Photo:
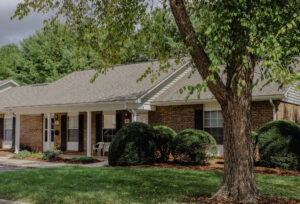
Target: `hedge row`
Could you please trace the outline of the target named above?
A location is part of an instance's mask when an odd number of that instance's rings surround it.
[[[165,126],[158,126],[152,127],[144,123],[138,122],[133,122],[121,128],[114,137],[111,143],[108,156],[109,164],[113,166],[125,166],[130,165],[151,164],[155,162],[168,162],[171,153],[173,156],[175,161],[203,164],[216,155],[217,151],[216,141],[210,134],[204,131],[191,129],[185,130],[178,134],[170,128]]]

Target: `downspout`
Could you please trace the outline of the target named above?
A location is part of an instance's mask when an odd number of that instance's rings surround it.
[[[124,108],[130,112],[132,116],[132,122],[137,122],[137,113],[135,109],[128,109],[127,103],[125,103]]]
[[[276,120],[276,108],[275,104],[274,104],[272,99],[270,97],[269,101],[272,107],[273,111],[273,120]]]

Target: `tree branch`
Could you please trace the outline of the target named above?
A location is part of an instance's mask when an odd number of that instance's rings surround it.
[[[182,37],[185,44],[188,48],[192,48],[190,52],[194,63],[198,71],[204,80],[210,75],[213,74],[216,81],[216,84],[211,81],[208,82],[208,86],[210,90],[215,96],[219,103],[224,103],[226,100],[226,89],[224,84],[221,78],[217,72],[210,72],[209,68],[211,64],[211,61],[204,50],[204,49],[198,40],[194,29],[186,10],[183,0],[169,0],[171,9],[177,25]]]

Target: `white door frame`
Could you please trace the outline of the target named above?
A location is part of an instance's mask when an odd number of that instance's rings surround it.
[[[50,139],[50,143],[48,140],[48,135],[47,133],[46,135],[46,130],[48,134],[49,129],[47,122],[48,120],[47,114],[44,114],[43,121],[43,151],[45,151],[49,149],[52,149],[54,146],[54,114],[51,114],[51,121],[50,125],[51,123],[50,132],[51,130],[49,141]],[[53,134],[53,141],[51,141],[52,138],[51,134]],[[47,125],[47,130],[46,128]],[[47,142],[46,140],[47,138]]]

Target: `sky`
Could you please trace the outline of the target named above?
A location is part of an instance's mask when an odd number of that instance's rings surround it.
[[[11,16],[13,16],[15,10],[17,5],[22,0],[0,0],[0,47],[7,44],[14,43],[18,44],[22,39],[28,37],[33,34],[34,34],[37,29],[41,29],[43,26],[43,20],[46,19],[46,16],[42,14],[30,13],[29,16],[23,18],[21,21],[17,19],[11,20],[10,19]]]

